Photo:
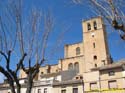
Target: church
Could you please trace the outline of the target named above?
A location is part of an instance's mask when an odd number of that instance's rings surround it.
[[[58,64],[42,66],[39,70],[39,72],[37,76],[34,80],[34,85],[32,89],[32,93],[125,93],[125,60],[121,60],[118,62],[113,62],[113,61],[110,55],[107,43],[106,28],[102,18],[100,17],[96,17],[94,18],[90,18],[92,19],[82,21],[83,33],[83,38],[82,42],[77,43],[73,44],[68,44],[64,46],[64,58],[59,60]],[[21,91],[21,93],[25,93],[26,89],[25,87],[26,83],[26,76],[25,72],[22,71],[24,70],[20,70],[19,78],[22,86]],[[0,84],[0,93],[11,93],[8,84],[4,83]]]

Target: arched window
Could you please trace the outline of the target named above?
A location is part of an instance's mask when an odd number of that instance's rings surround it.
[[[94,30],[97,30],[97,24],[95,20],[93,24],[94,26]]]
[[[91,30],[91,26],[89,22],[87,25],[88,30]]]
[[[79,72],[79,63],[77,61],[74,65],[74,69],[78,72]]]
[[[76,55],[79,55],[80,53],[80,47],[77,47],[76,50]]]
[[[93,57],[94,60],[97,60],[97,56],[95,54]]]
[[[72,70],[73,68],[73,64],[71,62],[68,66],[68,70]]]

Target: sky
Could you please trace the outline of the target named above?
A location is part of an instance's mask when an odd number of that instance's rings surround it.
[[[96,17],[94,14],[94,11],[90,11],[92,10],[87,6],[87,3],[83,5],[77,5],[72,3],[71,0],[24,0],[23,2],[24,14],[28,12],[28,10],[32,9],[33,8],[37,9],[41,11],[47,12],[49,10],[51,11],[54,18],[54,30],[53,34],[50,38],[48,44],[49,48],[50,46],[50,50],[51,52],[51,48],[54,47],[55,41],[60,37],[58,37],[61,32],[62,34],[62,31],[66,31],[63,36],[62,35],[61,42],[59,48],[56,49],[54,54],[51,54],[54,56],[48,57],[49,61],[47,61],[47,64],[56,64],[58,61],[58,59],[63,58],[64,52],[63,46],[66,44],[71,44],[79,42],[83,41],[82,40],[82,20],[91,19],[89,18]],[[114,29],[113,30],[109,24],[106,24],[107,30],[106,28],[108,39],[107,37],[108,42],[109,50],[112,57],[114,61],[119,61],[117,60],[124,59],[125,57],[125,52],[124,54],[125,48],[125,41],[121,40],[118,33]],[[2,79],[3,80],[4,77],[0,74],[0,83]],[[50,51],[49,54],[51,53]]]
[[[94,12],[96,11],[91,11],[91,9],[86,5],[89,3],[82,2],[85,4],[81,5],[77,5],[72,3],[71,0],[39,0],[26,0],[28,1],[24,4],[28,7],[25,8],[28,9],[30,5],[30,7],[34,6],[45,11],[49,10],[49,9],[51,10],[53,15],[55,19],[55,27],[57,31],[61,31],[62,28],[60,27],[64,27],[68,28],[68,30],[66,34],[64,36],[63,40],[63,44],[68,44],[80,42],[82,41],[82,20],[91,19],[89,18],[95,17]],[[125,58],[125,54],[124,53],[125,49],[125,45],[123,40],[120,39],[119,34],[115,30],[111,28],[111,25],[107,24],[106,25],[107,29],[108,43],[110,53],[114,61],[116,61]],[[64,50],[61,47],[62,51]],[[63,56],[63,53],[62,54]]]

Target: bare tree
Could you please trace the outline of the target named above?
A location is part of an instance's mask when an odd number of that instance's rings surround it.
[[[125,13],[124,8],[125,1],[123,0],[86,0],[88,1],[84,0],[72,0],[73,2],[73,3],[77,4],[81,4],[85,2],[88,2],[88,4],[85,4],[91,7],[89,8],[93,11],[96,11],[96,13],[99,13],[97,14],[103,17],[111,24],[113,28],[119,32],[121,39],[125,40],[125,23],[124,19],[125,21],[125,15],[124,17]]]
[[[25,70],[24,71],[27,75],[27,89],[26,93],[31,93],[31,90],[33,85],[33,81],[34,77],[38,74],[39,70],[40,67],[43,63],[45,59],[44,57],[45,55],[46,46],[50,32],[52,31],[53,25],[53,19],[50,12],[43,14],[41,12],[34,9],[32,9],[31,13],[23,15],[22,2],[22,0],[13,0],[5,6],[3,11],[1,11],[0,16],[0,60],[2,64],[5,62],[6,63],[5,66],[3,65],[0,65],[0,71],[7,79],[11,89],[12,93],[16,93],[16,89],[17,91],[17,93],[20,93],[21,85],[19,81],[18,74],[19,70],[21,69]],[[26,17],[23,16],[27,15],[26,16]]]
[[[42,45],[41,50],[38,44],[39,40],[37,40],[37,45],[35,50],[33,51],[34,46],[33,48],[32,42],[33,42],[35,38],[34,37],[30,40],[33,41],[29,44],[31,44],[30,46],[32,47],[30,51],[30,52],[34,53],[33,52],[36,52],[35,55],[33,54],[35,57],[36,55],[36,59],[35,62],[36,62],[32,67],[31,64],[32,59],[33,61],[32,56],[29,56],[28,61],[28,65],[29,63],[28,69],[22,64],[21,66],[23,70],[27,75],[27,80],[28,78],[27,83],[27,89],[26,93],[31,93],[31,89],[33,85],[33,80],[38,73],[39,71],[39,67],[40,69],[41,63],[42,65],[45,60],[44,58],[45,52],[45,50],[48,38],[49,35],[52,30],[53,25],[53,21],[50,14],[48,13],[44,18],[44,29],[45,31],[42,37],[43,38],[41,42],[39,43],[41,47],[41,43]],[[39,51],[40,49],[41,51],[42,52]],[[33,24],[34,26],[34,23]],[[34,30],[34,27],[33,28]]]

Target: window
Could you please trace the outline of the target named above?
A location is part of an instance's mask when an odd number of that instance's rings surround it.
[[[77,47],[76,50],[76,55],[79,55],[80,53],[80,47]]]
[[[110,71],[109,73],[108,71],[109,76],[114,76],[115,74],[115,72],[114,71]]]
[[[80,75],[80,79],[83,79],[82,75],[81,77]]]
[[[97,30],[97,24],[95,20],[93,24],[94,24],[94,30]]]
[[[77,61],[74,65],[74,69],[78,72],[79,72],[79,63]]]
[[[73,88],[73,93],[78,93],[78,88]]]
[[[95,64],[95,67],[97,67],[97,64]]]
[[[91,33],[91,35],[94,39],[95,36],[95,33],[93,33],[95,32]]]
[[[44,93],[47,93],[47,88],[44,88]]]
[[[38,89],[38,93],[41,93],[41,89]]]
[[[94,35],[91,36],[94,37]]]
[[[68,69],[71,70],[73,69],[73,64],[71,62],[68,66]]]
[[[97,60],[97,56],[96,55],[92,57],[94,58],[92,59]]]
[[[62,89],[64,90],[61,90],[61,93],[66,93],[66,89]]]
[[[46,69],[47,71],[47,73],[50,73],[50,68]]]
[[[87,25],[89,31],[90,29],[91,31],[91,26],[89,22]]]
[[[96,82],[94,83],[90,83],[90,90],[96,90],[97,88],[97,83]]]
[[[105,65],[105,60],[102,60],[102,65]]]
[[[54,80],[57,80],[57,77],[54,77]]]
[[[95,43],[93,43],[93,48],[95,48]]]
[[[108,81],[109,89],[117,88],[117,85],[116,80],[112,80],[114,81]]]
[[[80,77],[76,77],[77,81],[79,78]]]
[[[124,72],[125,70],[125,64],[123,64],[122,69]]]

